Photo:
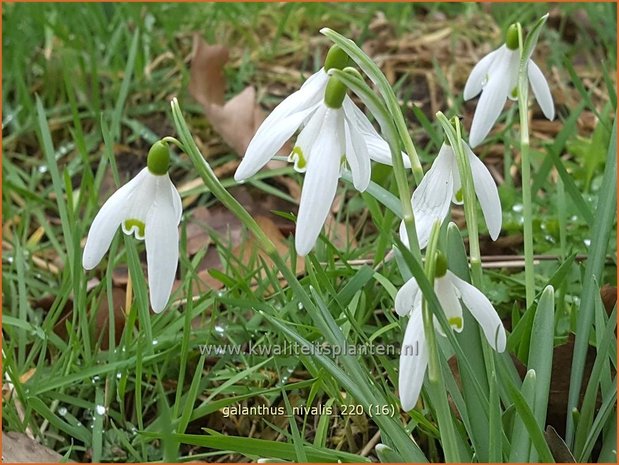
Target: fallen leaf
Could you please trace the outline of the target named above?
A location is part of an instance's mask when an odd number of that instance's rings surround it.
[[[196,34],[194,33],[189,89],[192,96],[200,103],[205,106],[210,104],[223,105],[226,83],[223,68],[229,59],[229,53],[226,47],[219,45],[209,45]]]
[[[189,92],[202,106],[206,116],[213,128],[234,151],[243,156],[250,142],[260,125],[265,120],[265,115],[256,100],[256,92],[254,86],[249,86],[225,103],[225,89],[226,85],[223,69],[229,58],[229,53],[227,48],[220,45],[209,45],[196,32],[194,39],[190,75]],[[268,165],[272,168],[285,166],[285,162],[277,161],[271,161]],[[284,146],[279,153],[287,155],[291,150],[290,146]]]

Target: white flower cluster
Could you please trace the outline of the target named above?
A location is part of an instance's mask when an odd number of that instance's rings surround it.
[[[361,192],[368,188],[371,174],[371,160],[386,164],[392,163],[390,148],[365,115],[347,95],[347,88],[336,78],[328,74],[331,68],[344,69],[350,59],[339,47],[333,46],[327,56],[324,67],[310,77],[300,89],[281,102],[264,121],[251,141],[234,177],[240,182],[250,178],[268,162],[296,132],[300,130],[289,158],[298,172],[305,173],[296,226],[295,245],[298,255],[306,255],[313,249],[334,200],[342,167],[347,166],[351,172],[354,187]],[[83,255],[83,267],[89,271],[98,264],[107,250],[119,225],[125,233],[146,241],[151,307],[159,313],[167,306],[178,264],[178,226],[182,212],[181,200],[168,175],[169,156],[167,143],[162,140],[154,145],[149,154],[147,167],[110,197],[93,220]],[[471,170],[474,188],[491,238],[496,239],[501,231],[502,213],[497,187],[489,171],[471,149],[483,142],[498,118],[507,98],[516,99],[520,58],[518,31],[512,26],[508,31],[505,44],[482,59],[473,69],[464,87],[464,99],[468,100],[482,92],[471,126],[470,145],[462,143]],[[454,149],[445,141],[430,168],[412,195],[412,204],[419,244],[422,249],[427,246],[433,223],[445,221],[452,203],[463,204],[462,185]],[[457,277],[446,269],[435,277],[434,288],[452,329],[459,332],[463,329],[462,302],[477,321],[491,347],[500,352],[505,349],[506,337],[501,321],[489,300],[478,289]],[[410,317],[404,338],[404,345],[417,344],[421,349],[415,354],[403,352],[400,359],[399,386],[403,409],[412,409],[418,400],[428,361],[428,353],[421,314],[422,294],[414,277],[404,284],[395,298],[396,313]],[[531,59],[527,58],[527,75],[544,114],[549,119],[554,119],[554,106],[548,85],[540,70]],[[403,244],[409,245],[403,222],[399,231]],[[402,153],[404,166],[410,168],[410,161]]]

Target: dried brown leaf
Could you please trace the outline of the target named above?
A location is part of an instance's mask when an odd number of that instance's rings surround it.
[[[198,34],[194,34],[194,46],[191,65],[189,90],[191,95],[203,106],[205,114],[214,129],[230,147],[240,155],[244,155],[248,145],[260,125],[265,118],[265,114],[257,103],[256,98],[256,92],[253,86],[249,86],[225,103],[225,77],[222,69],[229,59],[228,49],[220,45],[209,45]],[[281,166],[283,162],[270,162],[269,167]],[[281,150],[286,154],[290,152],[290,147],[285,147]]]
[[[29,438],[26,434],[18,432],[2,432],[2,456],[3,462],[8,463],[59,463],[65,461],[62,455],[45,447],[33,439]]]

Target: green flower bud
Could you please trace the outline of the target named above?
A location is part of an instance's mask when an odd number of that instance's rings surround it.
[[[335,77],[330,77],[325,90],[324,103],[330,108],[334,109],[338,109],[342,107],[342,104],[347,92],[347,87],[340,81]]]
[[[333,45],[328,52],[324,64],[324,68],[326,72],[333,68],[338,69],[342,69],[346,67],[349,62],[349,58],[347,54],[340,48],[336,45]]]
[[[442,252],[438,251],[437,252],[436,256],[435,273],[435,277],[438,278],[445,276],[447,271],[447,260],[445,256]]]
[[[169,150],[167,142],[161,140],[153,144],[149,151],[147,159],[147,166],[150,172],[155,175],[164,175],[168,172],[170,159]]]
[[[517,24],[513,24],[509,26],[509,27],[506,33],[506,38],[505,43],[508,49],[515,50],[519,48],[519,37]]]

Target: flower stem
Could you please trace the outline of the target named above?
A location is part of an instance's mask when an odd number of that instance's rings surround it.
[[[435,401],[436,412],[442,444],[446,462],[456,463],[460,461],[456,437],[447,396],[447,389],[442,377],[439,355],[439,349],[436,339],[433,316],[424,297],[423,301],[422,312],[424,331],[427,342],[429,354],[428,363],[428,381],[431,389],[429,391]],[[426,253],[425,272],[432,286],[434,286],[440,227],[440,222],[435,222],[432,229]]]
[[[172,137],[167,137],[162,139],[176,144],[188,155],[202,178],[206,186],[221,203],[238,217],[245,226],[252,232],[267,255],[279,257],[276,247],[263,231],[253,218],[224,187],[203,157],[199,152],[188,131],[180,133],[183,143]],[[178,103],[178,102],[175,97],[172,101],[172,111],[174,120],[178,130],[179,128],[186,129]]]
[[[469,258],[471,269],[471,282],[477,288],[483,291],[483,275],[481,263],[481,255],[479,241],[478,224],[476,203],[476,196],[469,158],[464,148],[461,133],[461,127],[459,119],[455,116],[450,122],[441,111],[436,114],[454,151],[460,176],[464,202],[463,202],[469,242]],[[486,381],[490,381],[496,372],[494,357],[494,352],[487,343],[482,342],[481,346],[484,357],[484,364],[486,372]],[[481,333],[477,332],[478,336],[483,339]]]
[[[409,247],[415,259],[421,261],[421,253],[417,235],[409,185],[407,179],[406,171],[400,150],[398,133],[393,116],[387,108],[367,85],[355,70],[348,68],[344,70],[332,70],[328,73],[338,79],[360,98],[377,120],[381,128],[382,133],[389,146],[391,154],[398,194],[402,207],[402,218],[406,229]]]
[[[535,282],[534,277],[532,211],[531,184],[531,170],[529,152],[529,133],[528,110],[528,80],[527,76],[528,54],[524,56],[525,52],[523,42],[522,26],[518,22],[519,40],[520,55],[521,53],[518,81],[518,104],[520,127],[521,169],[521,175],[524,227],[523,225],[525,266],[526,305],[528,309],[533,303],[535,295]]]
[[[471,268],[471,280],[473,285],[479,289],[482,289],[482,277],[481,254],[480,250],[476,201],[476,196],[470,164],[468,156],[464,149],[463,144],[459,119],[455,117],[452,122],[456,135],[455,145],[452,145],[457,162],[463,192],[465,217],[468,231],[469,247],[469,257]]]
[[[185,149],[182,143],[177,139],[171,136],[167,136],[161,139],[164,142],[171,143],[175,145],[180,149],[184,151],[185,151]]]

